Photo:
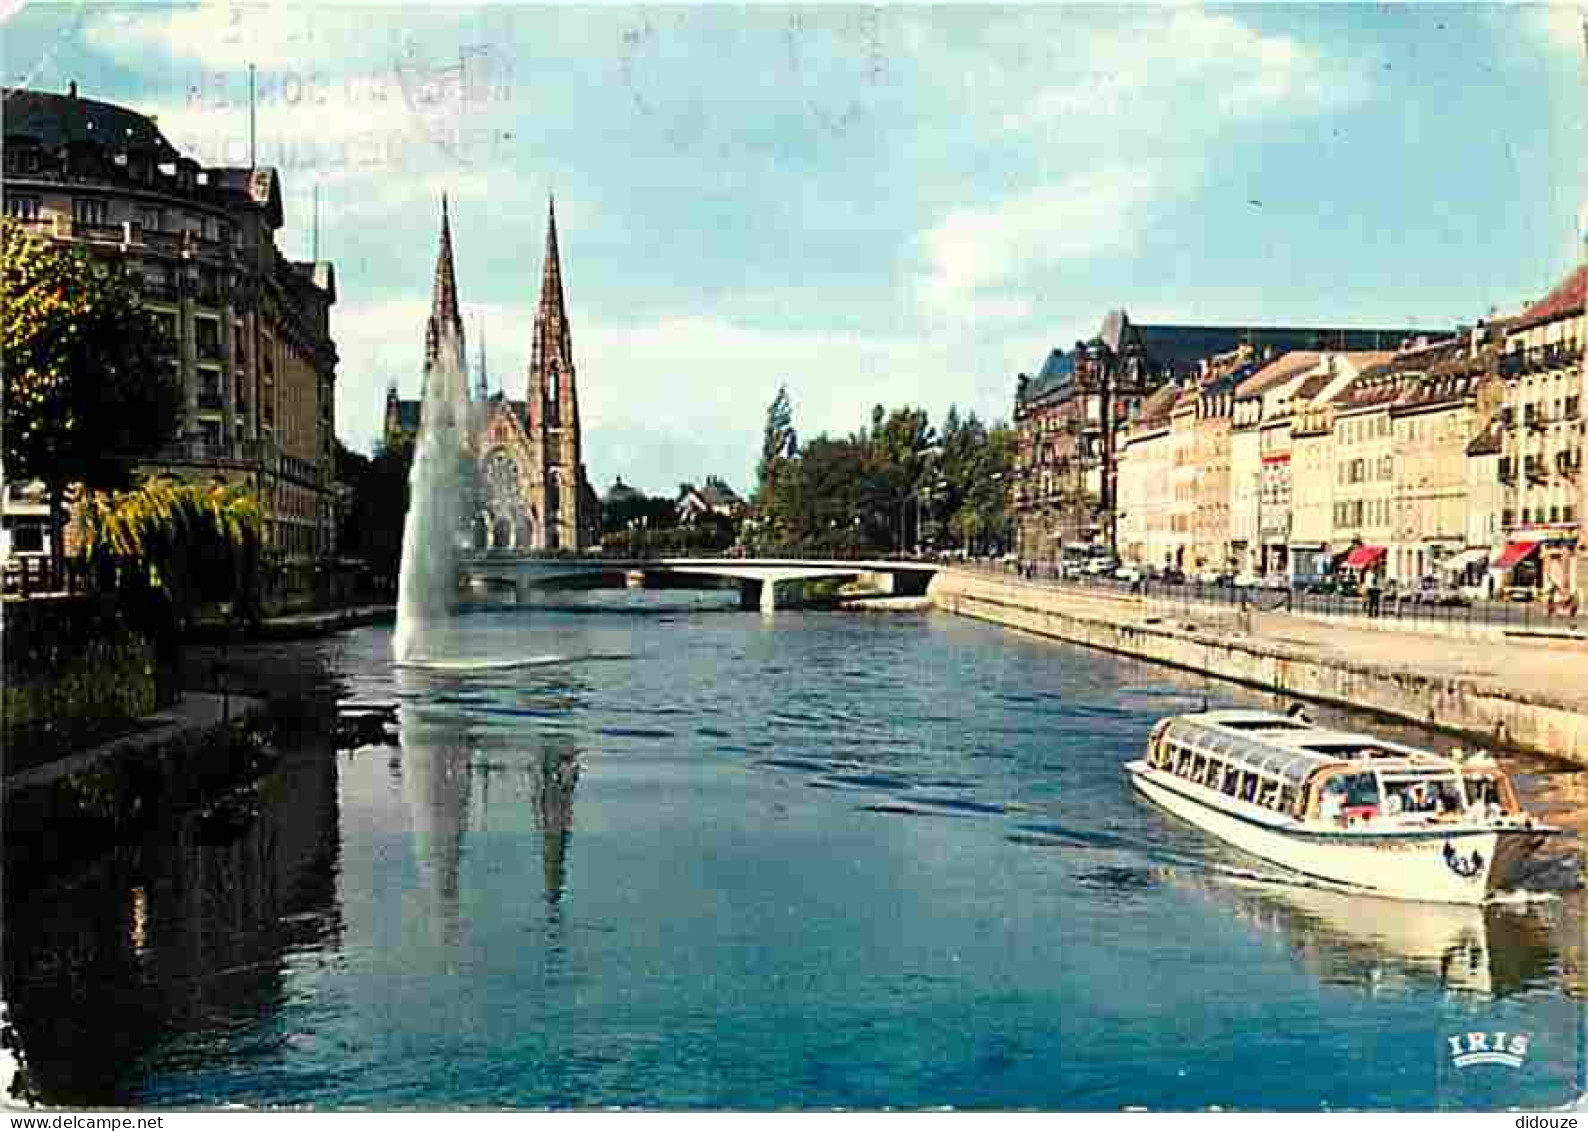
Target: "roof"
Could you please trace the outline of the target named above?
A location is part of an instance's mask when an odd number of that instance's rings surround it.
[[[1075,374],[1075,362],[1071,355],[1059,349],[1052,349],[1037,375],[1033,378],[1022,376],[1024,384],[1020,392],[1021,399],[1029,401],[1041,398],[1072,382]]]
[[[613,503],[645,498],[643,493],[622,481],[621,477],[618,477],[605,495],[604,502]]]
[[[1502,427],[1499,420],[1492,421],[1470,441],[1466,448],[1466,456],[1497,455],[1502,449]]]
[[[17,88],[4,88],[4,135],[7,145],[27,140],[48,149],[80,142],[94,142],[109,148],[147,150],[158,161],[178,161],[182,156],[160,132],[154,119],[117,105],[80,97],[74,93],[62,94]]]
[[[280,176],[276,169],[269,167],[246,168],[242,167],[219,167],[206,170],[210,185],[221,192],[264,209],[267,221],[273,229],[279,229],[284,221]]]
[[[1140,406],[1134,425],[1138,427],[1143,427],[1166,423],[1182,389],[1171,383],[1162,386],[1147,397]]]
[[[1274,360],[1243,381],[1236,389],[1237,397],[1244,398],[1260,395],[1316,366],[1322,357],[1320,353],[1309,351],[1290,351]]]
[[[1583,313],[1585,289],[1588,285],[1588,264],[1578,267],[1543,299],[1526,308],[1508,329],[1518,331],[1561,318]]]

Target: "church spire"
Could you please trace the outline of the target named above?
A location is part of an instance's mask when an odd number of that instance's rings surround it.
[[[450,329],[455,343],[457,370],[460,374],[465,371],[464,336],[457,290],[447,199],[443,193],[440,241],[433,287],[432,309],[428,321],[426,335],[425,368],[427,373],[434,367],[439,357],[443,332]]]
[[[538,372],[543,372],[555,358],[565,370],[572,367],[571,339],[566,315],[559,254],[554,197],[549,197],[548,225],[540,302],[536,317],[536,330],[532,353],[532,366]]]

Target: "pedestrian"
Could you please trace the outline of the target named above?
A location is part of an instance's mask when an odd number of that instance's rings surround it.
[[[1369,574],[1366,583],[1367,614],[1370,618],[1379,616],[1382,591],[1378,573],[1374,571]]]

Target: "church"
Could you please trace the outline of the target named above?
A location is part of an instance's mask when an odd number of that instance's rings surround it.
[[[575,367],[563,289],[554,201],[548,208],[548,225],[540,297],[534,320],[531,359],[523,402],[488,393],[483,349],[470,402],[471,416],[465,444],[476,473],[466,511],[469,528],[463,535],[475,550],[508,552],[577,551],[593,546],[599,538],[599,501],[588,482],[583,462]],[[434,369],[444,343],[454,343],[456,373],[468,372],[447,205],[443,199],[441,235],[425,349],[425,381]],[[422,400],[400,399],[394,383],[387,391],[384,440],[388,447],[418,433]]]

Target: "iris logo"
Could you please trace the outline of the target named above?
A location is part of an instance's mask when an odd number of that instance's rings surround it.
[[[1447,1037],[1453,1065],[1463,1068],[1477,1064],[1497,1064],[1515,1068],[1520,1068],[1529,1050],[1530,1034],[1509,1034],[1503,1031],[1494,1033],[1473,1032]]]

